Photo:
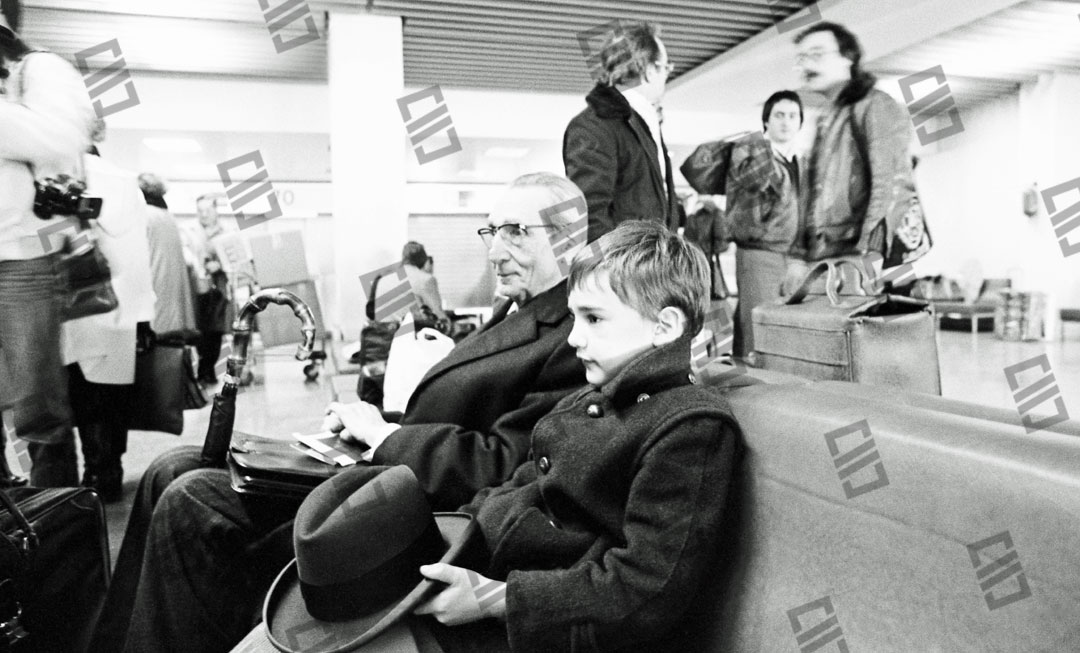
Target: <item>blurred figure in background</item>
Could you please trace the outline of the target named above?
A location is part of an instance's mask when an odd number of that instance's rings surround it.
[[[450,320],[443,307],[443,303],[440,293],[437,280],[428,268],[430,260],[425,248],[420,242],[410,241],[404,245],[402,252],[402,266],[413,293],[419,302],[431,310],[438,321]],[[386,292],[394,292],[394,284],[386,283],[378,287],[380,297]],[[388,319],[400,320],[404,318],[404,314],[407,309],[401,309],[400,314]]]
[[[755,132],[740,139],[732,149],[727,186],[727,211],[725,223],[736,245],[736,277],[739,297],[734,332],[733,355],[744,359],[754,350],[752,312],[754,307],[779,298],[787,267],[787,255],[792,246],[798,229],[800,180],[800,169],[794,146],[804,118],[802,101],[796,91],[784,90],[773,94],[765,102],[762,115],[763,132]]]
[[[682,200],[682,205],[686,214],[684,236],[703,250],[710,265],[711,286],[710,299],[726,299],[729,293],[718,259],[719,255],[728,249],[730,242],[730,237],[726,230],[724,219],[725,212],[717,203],[715,197],[710,195],[701,195],[691,190]]]
[[[151,339],[150,322],[153,318],[155,297],[151,277],[146,208],[135,175],[115,166],[96,155],[86,155],[85,160],[88,192],[103,199],[100,216],[92,228],[100,249],[110,266],[112,286],[119,305],[113,312],[67,321],[63,327],[64,361],[68,364],[69,390],[84,460],[83,486],[94,487],[105,502],[121,499],[123,475],[121,456],[126,451],[128,426],[133,405],[137,349],[149,348]],[[56,458],[68,469],[63,474],[75,474],[76,459],[73,440],[57,446]],[[98,120],[94,134],[94,142],[102,142],[105,122]]]
[[[85,86],[77,71],[60,56],[49,53],[33,53],[17,36],[21,13],[20,2],[4,0],[0,17],[0,177],[0,407],[15,433],[7,432],[26,441],[32,462],[31,483],[39,486],[76,485],[76,472],[53,458],[54,446],[72,443],[72,418],[66,373],[61,358],[61,316],[57,293],[57,263],[59,248],[53,246],[66,218],[56,215],[43,220],[34,213],[35,180],[64,174],[79,178],[80,157],[90,144],[90,123],[95,118]],[[0,485],[12,484],[11,477],[0,469]]]
[[[160,334],[176,331],[194,330],[196,326],[194,314],[191,285],[187,271],[180,231],[173,216],[169,211],[164,196],[167,190],[163,181],[151,173],[141,173],[137,179],[147,206],[148,234],[153,285],[156,297],[154,315],[151,325],[153,332]]]
[[[218,381],[214,368],[220,355],[223,337],[228,330],[232,313],[229,281],[214,241],[226,233],[220,222],[216,206],[216,195],[202,195],[195,201],[200,226],[188,231],[189,247],[192,254],[196,286],[195,307],[197,328],[202,333],[197,349],[199,358],[198,365],[198,380],[207,385],[215,385]]]
[[[913,129],[908,111],[888,94],[875,88],[876,78],[861,68],[863,50],[856,36],[840,24],[820,21],[801,32],[795,39],[797,50],[796,62],[806,89],[824,94],[830,102],[817,121],[815,143],[808,158],[799,229],[793,252],[808,263],[830,257],[879,255],[874,273],[879,274],[883,258],[887,268],[923,254],[931,246],[921,218],[914,227],[910,209],[917,205],[910,151]],[[805,274],[806,264],[790,260],[784,287],[793,288]]]

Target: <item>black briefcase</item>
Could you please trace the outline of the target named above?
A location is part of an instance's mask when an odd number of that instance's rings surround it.
[[[15,488],[0,491],[0,651],[15,653],[81,653],[85,651],[104,600],[110,578],[109,552],[104,511],[99,496],[90,488]]]
[[[290,439],[268,438],[234,431],[227,458],[233,490],[243,495],[271,497],[301,501],[319,484],[348,468],[321,462],[293,448]],[[355,445],[346,445],[358,459],[365,449]]]

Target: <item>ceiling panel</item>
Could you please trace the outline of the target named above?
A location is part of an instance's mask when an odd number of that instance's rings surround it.
[[[576,35],[617,18],[650,20],[660,26],[677,77],[742,42],[807,5],[812,0],[684,0],[680,1],[488,0],[365,0],[308,0],[319,34],[326,35],[326,11],[356,11],[361,4],[374,13],[404,17],[405,85],[413,86],[441,85],[474,88],[584,93],[592,84]],[[327,74],[325,39],[277,54],[258,0],[54,0],[26,0],[22,36],[30,43],[68,56],[108,40],[117,39],[129,70],[223,78],[248,78],[326,82]],[[305,33],[301,21],[288,26],[282,37],[289,39]],[[283,0],[267,0],[276,8]]]

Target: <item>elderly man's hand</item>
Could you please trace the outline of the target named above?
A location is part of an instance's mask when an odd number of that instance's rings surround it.
[[[505,618],[505,605],[506,584],[483,577],[474,571],[443,563],[420,566],[421,574],[430,579],[440,581],[447,584],[440,592],[415,610],[415,614],[431,614],[441,623],[451,626],[460,625],[489,617]]]
[[[354,440],[375,449],[394,431],[400,426],[388,423],[383,418],[378,408],[366,402],[360,401],[355,403],[347,404],[332,401],[327,408],[327,416],[324,420],[323,425],[324,430],[339,432],[343,440]]]

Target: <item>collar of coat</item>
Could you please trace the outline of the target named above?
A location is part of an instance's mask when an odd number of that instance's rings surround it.
[[[629,103],[620,91],[614,87],[597,84],[586,98],[587,104],[596,112],[597,116],[603,119],[628,119],[633,115],[633,111]]]
[[[668,389],[692,384],[690,373],[690,336],[683,336],[671,343],[647,351],[631,361],[607,383],[600,388],[601,395],[614,406],[620,406],[636,402],[641,394],[656,394]]]
[[[567,301],[568,292],[565,278],[553,287],[537,295],[525,304],[518,307],[519,312],[527,310],[539,323],[554,324],[560,323],[568,312]],[[495,303],[492,312],[492,317],[484,327],[489,329],[505,319],[514,300],[500,297]]]

